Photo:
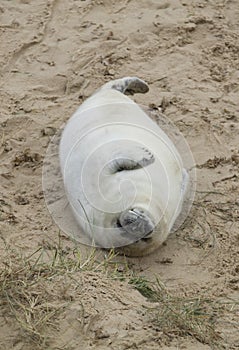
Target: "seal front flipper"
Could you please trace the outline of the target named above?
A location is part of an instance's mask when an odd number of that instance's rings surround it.
[[[120,79],[114,80],[107,83],[101,88],[104,89],[114,89],[119,91],[126,95],[133,95],[136,93],[146,93],[150,90],[146,82],[136,77],[126,77]]]
[[[114,155],[113,159],[109,162],[108,167],[113,174],[122,171],[127,171],[140,169],[154,163],[155,159],[155,158],[152,152],[146,148],[140,147],[135,147],[135,149],[126,150],[122,150],[118,153]]]

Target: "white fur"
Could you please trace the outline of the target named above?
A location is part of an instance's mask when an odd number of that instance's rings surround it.
[[[144,255],[156,249],[167,237],[181,209],[187,180],[187,174],[183,167],[180,155],[171,141],[163,131],[144,113],[142,109],[129,98],[122,93],[106,85],[105,85],[82,104],[68,122],[63,132],[60,145],[60,162],[67,196],[79,225],[97,246],[108,248],[126,246],[122,251],[129,255]],[[148,210],[158,225],[150,240],[134,242],[121,238],[111,224],[120,212],[131,206],[139,207]],[[123,171],[113,174],[108,172],[107,164],[121,154],[140,158],[140,145],[148,149],[154,154],[155,162],[141,169],[129,171]]]

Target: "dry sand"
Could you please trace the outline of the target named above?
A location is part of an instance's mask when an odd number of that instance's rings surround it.
[[[1,163],[0,180],[0,219],[1,235],[11,247],[27,255],[35,251],[47,241],[57,240],[59,230],[52,220],[45,205],[41,185],[42,163],[50,137],[72,114],[81,102],[106,81],[123,76],[137,75],[149,83],[150,89],[148,94],[134,96],[135,101],[160,108],[179,128],[189,143],[197,165],[197,191],[194,205],[185,225],[160,249],[150,256],[139,259],[129,259],[130,269],[152,280],[156,274],[171,292],[238,300],[239,280],[238,246],[239,242],[239,126],[238,122],[239,74],[239,8],[237,0],[196,1],[192,0],[81,0],[18,0],[12,1],[0,0],[0,84],[1,106],[0,159]],[[57,328],[47,349],[201,349],[213,348],[189,336],[165,336],[162,332],[151,325],[144,308],[149,304],[144,297],[126,283],[108,279],[94,272],[76,273],[83,286],[81,292],[70,290],[72,303],[57,319]],[[18,322],[1,307],[0,324],[0,349],[34,349],[22,335]],[[238,349],[238,315],[234,309],[221,320],[217,320],[217,328],[222,338],[221,345],[226,349]],[[56,298],[63,282],[56,279],[41,288],[53,288]],[[88,314],[83,328],[79,326],[79,315],[81,303]],[[71,250],[72,244],[68,238],[62,236],[63,245]],[[2,262],[7,254],[4,245],[0,241]]]

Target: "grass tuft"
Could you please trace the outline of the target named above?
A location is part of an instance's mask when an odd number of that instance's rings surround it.
[[[153,302],[152,307],[148,308],[149,313],[152,321],[157,330],[162,332],[170,338],[186,336],[190,336],[196,339],[201,343],[210,345],[212,349],[225,349],[221,344],[221,338],[219,332],[217,332],[216,328],[218,320],[222,317],[226,307],[230,304],[234,306],[234,302],[220,302],[216,299],[197,296],[175,295],[169,292],[160,280],[158,279],[153,283],[141,276],[131,278],[130,282],[143,296],[147,297],[149,301]]]
[[[136,290],[137,290],[145,297],[151,301],[156,301],[155,296],[155,292],[153,288],[152,283],[145,279],[144,277],[140,276],[134,276],[130,278],[129,283],[130,284],[134,286]]]
[[[7,253],[7,257],[0,272],[0,308],[6,317],[14,317],[18,324],[21,331],[22,339],[27,340],[28,345],[38,349],[42,349],[48,346],[50,339],[49,334],[57,330],[57,317],[69,304],[72,300],[72,296],[68,296],[69,282],[73,284],[76,292],[78,288],[82,288],[81,282],[75,278],[76,272],[83,271],[88,271],[103,272],[115,278],[122,279],[123,274],[118,269],[118,263],[113,261],[117,257],[112,249],[100,262],[98,259],[96,250],[92,249],[88,256],[83,257],[81,251],[77,248],[72,251],[67,250],[62,247],[60,242],[52,244],[44,242],[43,246],[27,257],[20,253],[19,249],[14,249],[5,243],[5,250]],[[68,281],[61,291],[55,289],[55,281],[59,281],[59,279]]]
[[[216,297],[208,298],[197,295],[175,295],[174,292],[169,292],[159,279],[154,282],[149,282],[145,277],[134,275],[129,267],[126,259],[121,258],[117,260],[117,256],[113,249],[104,256],[93,248],[87,256],[82,255],[80,248],[71,249],[62,247],[60,239],[57,243],[46,242],[33,254],[26,256],[17,249],[13,249],[5,243],[5,250],[7,256],[0,271],[0,311],[5,318],[14,318],[17,322],[19,330],[17,338],[32,349],[50,349],[52,335],[57,334],[59,327],[60,314],[74,301],[76,296],[82,294],[84,289],[82,275],[87,276],[92,273],[103,273],[111,279],[125,280],[152,303],[147,309],[147,314],[154,328],[170,338],[190,336],[202,343],[209,344],[212,349],[223,349],[220,336],[216,328],[226,308],[227,314],[235,313],[237,309],[235,302],[221,301]],[[84,305],[82,305],[82,315],[79,320],[80,324],[84,325]]]

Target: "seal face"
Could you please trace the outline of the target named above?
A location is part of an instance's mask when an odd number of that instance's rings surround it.
[[[188,176],[178,152],[171,140],[147,115],[143,110],[126,95],[137,93],[144,93],[148,91],[148,85],[143,81],[135,77],[127,77],[109,82],[83,103],[68,122],[61,137],[60,146],[60,162],[65,191],[73,213],[80,227],[89,237],[92,244],[104,248],[116,248],[122,253],[132,256],[141,256],[149,253],[157,248],[167,237],[181,210],[187,186]]]

